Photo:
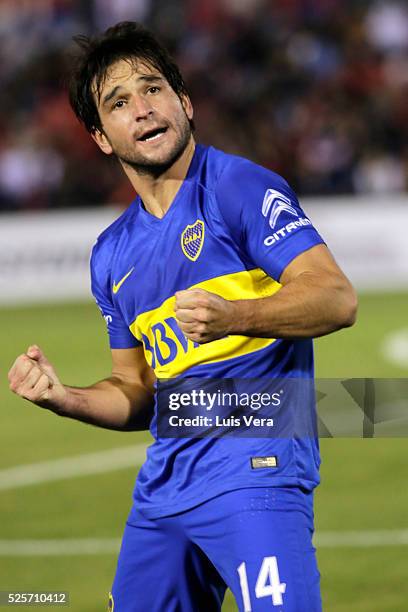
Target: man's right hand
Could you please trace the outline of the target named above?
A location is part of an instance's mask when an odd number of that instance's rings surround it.
[[[8,376],[10,389],[19,396],[28,400],[61,416],[74,419],[108,429],[122,431],[145,430],[149,428],[154,410],[154,372],[145,360],[144,349],[140,346],[130,349],[112,349],[112,372],[110,376],[87,387],[72,387],[61,383],[52,365],[37,345],[31,345],[25,353],[19,356],[11,368]]]
[[[41,350],[37,345],[31,345],[26,352],[18,357],[9,371],[8,376],[10,390],[22,397],[34,403],[47,408],[57,407],[62,405],[67,394],[65,387],[60,382],[54,369]]]

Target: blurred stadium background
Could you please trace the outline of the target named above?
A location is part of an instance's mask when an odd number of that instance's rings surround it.
[[[17,355],[34,341],[42,346],[66,383],[85,385],[105,376],[110,364],[104,323],[89,296],[88,257],[93,238],[135,197],[115,161],[103,157],[72,115],[64,92],[63,77],[74,34],[95,32],[123,19],[138,19],[152,28],[172,50],[186,77],[195,108],[198,140],[248,157],[284,175],[298,192],[306,209],[359,289],[361,306],[358,324],[353,329],[316,341],[317,374],[321,377],[408,377],[408,257],[406,235],[408,224],[408,9],[406,1],[332,0],[114,0],[1,0],[0,5],[0,325],[1,341],[0,364],[1,439],[0,474],[0,590],[69,590],[72,611],[93,612],[105,609],[121,533],[131,501],[131,491],[149,434],[109,432],[60,419],[14,397],[8,390],[6,372]],[[316,495],[316,535],[325,609],[330,612],[402,612],[408,608],[408,540],[407,441],[403,439],[322,439],[322,483]],[[229,596],[223,610],[237,609]]]

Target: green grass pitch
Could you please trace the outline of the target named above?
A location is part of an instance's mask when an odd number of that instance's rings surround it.
[[[103,377],[109,372],[110,360],[103,320],[93,303],[0,309],[1,346],[0,359],[1,448],[0,469],[128,445],[148,439],[148,434],[110,432],[57,417],[13,396],[8,390],[6,374],[15,357],[31,343],[38,343],[56,366],[63,381],[69,384],[85,385]],[[322,439],[322,483],[316,494],[316,531],[393,530],[408,528],[408,470],[407,461],[408,439]],[[0,539],[120,538],[131,500],[131,494],[136,474],[136,467],[109,473],[79,477],[0,492]],[[403,546],[383,546],[368,548],[357,547],[321,548],[318,552],[325,612],[406,612],[408,599],[408,548]],[[323,377],[407,377],[407,368],[386,362],[381,351],[382,342],[389,332],[407,327],[408,294],[368,294],[361,297],[358,325],[351,329],[316,341],[317,375]],[[70,610],[77,612],[97,612],[107,608],[107,597],[117,560],[113,553],[92,556],[20,557],[0,556],[0,590],[66,590],[70,592]],[[232,612],[236,607],[231,597],[227,596],[222,612]],[[57,610],[61,607],[49,606],[48,610]]]

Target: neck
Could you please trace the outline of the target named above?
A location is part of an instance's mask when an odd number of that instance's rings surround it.
[[[159,218],[163,217],[170,207],[187,174],[195,149],[195,142],[192,136],[186,148],[178,159],[173,165],[160,175],[156,176],[145,173],[141,174],[129,165],[122,163],[123,168],[136,192],[141,198],[146,209],[149,213]]]

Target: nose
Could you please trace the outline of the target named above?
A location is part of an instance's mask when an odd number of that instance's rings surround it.
[[[153,115],[153,109],[148,99],[142,96],[135,96],[133,99],[133,107],[135,115],[135,121],[142,121],[147,119]]]

